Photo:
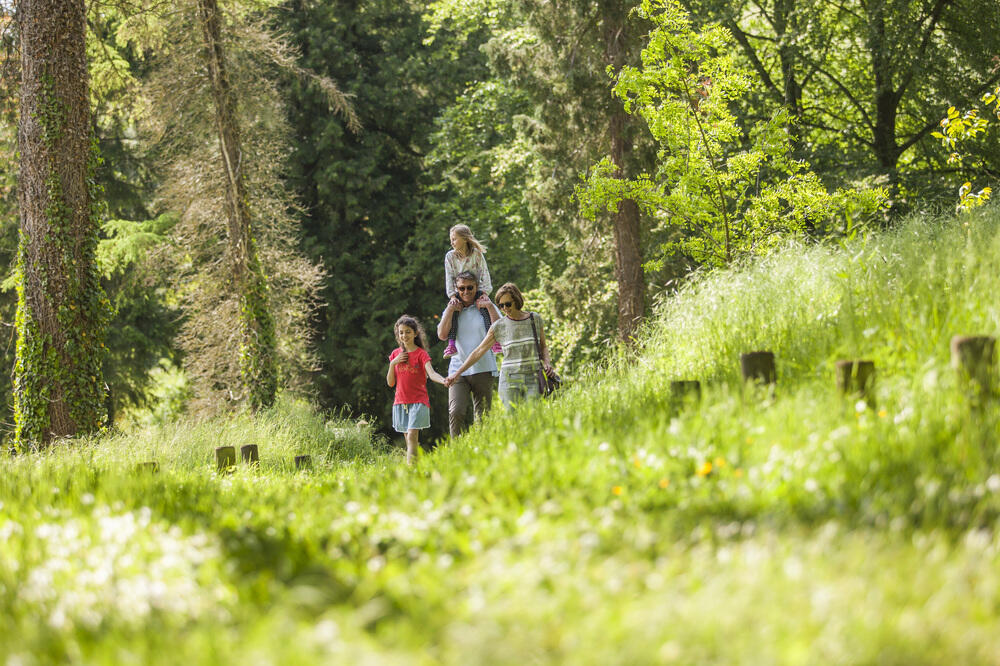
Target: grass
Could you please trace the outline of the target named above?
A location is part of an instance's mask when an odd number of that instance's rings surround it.
[[[494,413],[466,436],[443,446],[411,469],[367,427],[320,414],[306,404],[286,400],[263,416],[166,425],[0,461],[0,660],[4,663],[311,663],[446,664],[493,663],[988,664],[1000,662],[1000,483],[996,449],[1000,410],[995,403],[973,406],[949,363],[948,342],[953,334],[997,333],[1000,316],[1000,210],[993,206],[968,218],[969,232],[956,219],[914,219],[897,231],[829,247],[792,245],[753,265],[704,276],[663,303],[636,359],[616,357],[551,400]],[[843,400],[832,386],[835,359],[874,359],[878,374],[874,406]],[[775,351],[780,374],[775,396],[745,390],[738,383],[738,354],[763,347]],[[221,476],[213,470],[215,445],[258,443],[262,464]],[[671,379],[701,379],[703,399],[679,404],[669,396]],[[314,469],[295,473],[290,460],[297,453],[311,453]],[[154,458],[160,473],[139,473],[136,464]]]

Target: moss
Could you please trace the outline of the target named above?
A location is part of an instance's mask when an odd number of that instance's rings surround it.
[[[248,391],[251,408],[256,411],[273,405],[277,389],[276,338],[274,320],[268,307],[267,282],[256,253],[255,243],[251,240],[249,249],[250,253],[247,279],[241,298],[240,323],[243,334],[240,352],[240,366],[241,378]]]

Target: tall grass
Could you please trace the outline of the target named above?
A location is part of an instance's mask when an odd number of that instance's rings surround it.
[[[956,219],[914,219],[898,230],[830,247],[791,245],[758,263],[701,277],[662,305],[637,357],[616,357],[552,400],[495,410],[466,436],[444,444],[411,470],[365,426],[326,416],[301,403],[285,402],[265,415],[199,423],[180,423],[60,447],[47,454],[0,460],[0,661],[13,664],[70,661],[98,663],[611,663],[880,664],[997,663],[1000,659],[1000,535],[1000,487],[996,451],[1000,411],[996,404],[972,405],[947,361],[950,335],[997,331],[1000,210],[991,207],[972,216],[969,234]],[[832,362],[841,357],[874,359],[879,377],[873,405],[842,399],[834,389]],[[775,395],[744,389],[737,378],[739,353],[765,347],[777,353],[780,379]],[[258,443],[262,465],[221,475],[214,470],[214,445]],[[705,382],[701,400],[674,401],[668,383],[684,377]],[[290,458],[310,452],[315,468],[295,473]],[[137,462],[158,459],[159,474],[138,472]]]

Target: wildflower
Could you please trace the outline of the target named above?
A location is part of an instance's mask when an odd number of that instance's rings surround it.
[[[666,489],[670,484],[670,480],[666,478],[661,478],[658,484],[661,489]]]
[[[714,460],[714,466],[721,469],[722,468],[726,465],[726,461],[721,457],[716,457]]]
[[[751,436],[747,436],[745,440],[748,445],[753,443],[753,439]]]
[[[880,409],[878,412],[878,416],[881,418],[885,418],[888,414],[888,412],[884,409]]]
[[[633,463],[636,468],[641,468],[642,466],[642,461],[638,455],[637,455],[633,457]]]
[[[713,466],[710,461],[706,461],[697,468],[696,473],[699,476],[705,477],[712,472]]]
[[[623,494],[624,490],[622,486],[618,485],[612,487],[612,493],[617,496],[619,496]]]
[[[743,474],[743,470],[740,468],[736,468],[733,473],[735,478],[742,478]]]

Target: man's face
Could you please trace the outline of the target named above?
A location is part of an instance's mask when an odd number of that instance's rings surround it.
[[[473,304],[477,288],[477,284],[474,280],[461,279],[456,281],[456,291],[457,289],[459,299],[467,306]]]

